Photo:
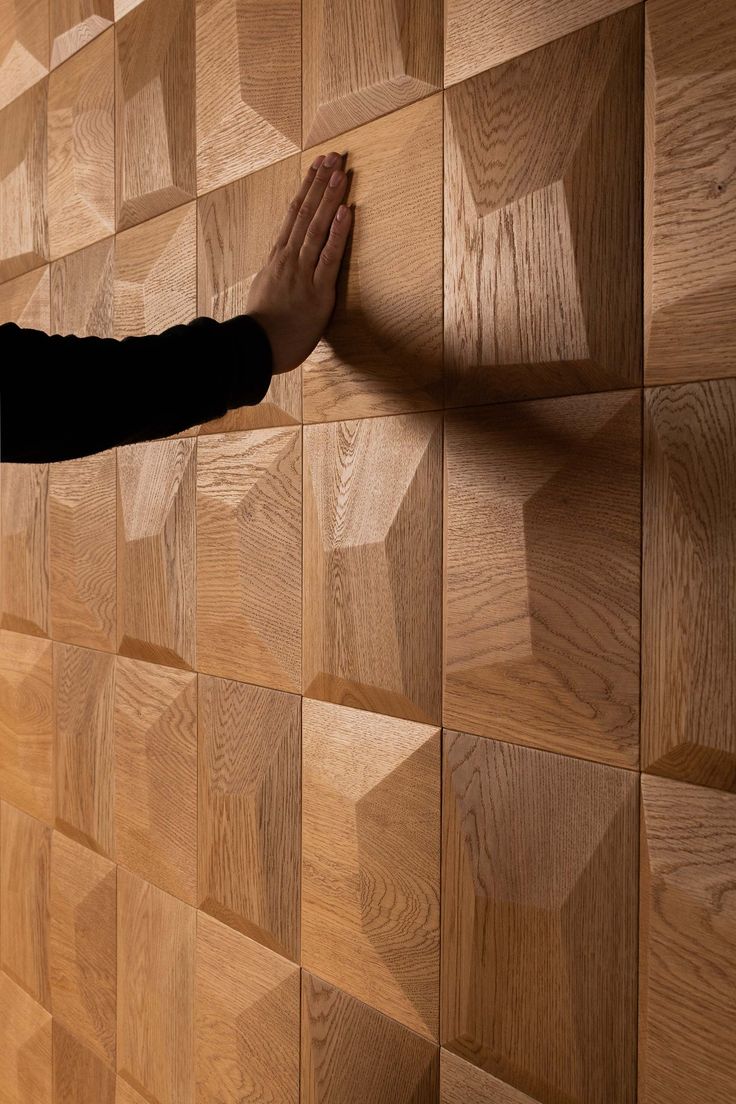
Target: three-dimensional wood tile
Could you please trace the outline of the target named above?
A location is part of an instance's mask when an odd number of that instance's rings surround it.
[[[301,485],[301,434],[297,428],[279,428],[204,437],[198,443],[197,486],[197,670],[297,693],[301,690],[301,552],[302,530]]]
[[[14,322],[23,327],[50,331],[50,295],[49,266],[43,266],[15,278],[0,285],[0,324]]]
[[[622,766],[638,764],[640,556],[640,393],[622,392],[498,406],[448,415],[446,431],[445,681],[444,722],[450,727]]]
[[[0,112],[0,282],[43,264],[48,257],[47,189],[47,82],[43,81],[30,89]]]
[[[51,66],[56,66],[85,46],[112,25],[114,18],[113,0],[52,0],[50,16]]]
[[[642,836],[640,1026],[639,1100],[644,1104],[670,1104],[674,1101],[706,1100],[711,1104],[730,1104],[736,1073],[736,1052],[732,1044],[736,1034],[736,894],[736,796],[664,779],[642,776]]]
[[[50,255],[57,258],[113,234],[115,227],[114,211],[115,189],[114,164],[114,33],[110,30],[53,72],[49,80],[48,111],[48,227]]]
[[[645,400],[644,543],[642,669],[642,766],[647,772],[736,792],[736,608],[733,601],[736,567],[736,379],[648,389]]]
[[[638,773],[462,734],[445,732],[443,816],[442,1041],[448,1048],[536,1100],[577,1104],[634,1104],[636,1092]]]
[[[203,913],[197,913],[196,1006],[196,1060],[197,1104],[235,1104],[240,1101],[276,1101],[280,1104],[299,1104],[300,999],[300,968]]]
[[[0,958],[3,970],[39,1003],[51,1012],[51,1001],[48,944],[49,935],[50,891],[51,828],[3,801],[0,805]]]
[[[117,1077],[116,1086],[115,1104],[149,1104],[149,1101],[143,1097],[125,1081],[121,1077]]]
[[[50,1014],[46,1011],[8,977],[0,971],[0,1082],[2,1086],[3,1104],[52,1104],[52,1022]]]
[[[156,333],[174,325],[189,322],[196,314],[196,205],[192,203],[176,209],[118,236],[116,240],[115,256],[114,336],[118,338]]]
[[[116,1104],[116,1079],[114,1070],[61,1025],[55,1016],[53,1023],[53,1060],[54,1104]]]
[[[184,203],[196,195],[195,132],[195,0],[145,0],[116,25],[116,185],[117,229],[124,229]]]
[[[304,417],[309,423],[437,408],[442,405],[442,97],[435,96],[340,137],[333,145],[349,152],[347,166],[351,174],[349,201],[358,205],[349,251],[350,256],[338,284],[337,308],[325,336],[304,366]],[[303,154],[303,170],[313,162],[316,148]],[[403,166],[411,166],[411,187],[407,187]]]
[[[191,438],[137,444],[119,449],[117,455],[118,488],[117,573],[118,650],[120,654],[180,668],[193,667],[195,652],[195,443]]]
[[[113,238],[108,238],[50,264],[51,280],[50,294],[51,300],[51,327],[53,333],[113,337],[114,317],[114,304],[115,246]]]
[[[452,406],[620,388],[640,383],[641,367],[642,14],[641,5],[447,90],[445,118],[445,340],[447,400]]]
[[[199,736],[199,877],[198,900],[201,908],[283,955],[299,962],[301,745],[300,740],[300,698],[273,690],[200,675],[198,682]]]
[[[440,733],[436,728],[306,699],[303,704],[303,839],[302,963],[305,967],[423,1035],[438,1038],[440,818]]]
[[[53,744],[54,740],[52,686],[52,642],[0,630],[0,797],[51,825],[53,818]]]
[[[386,1016],[304,971],[302,975],[302,1030],[301,1101],[305,1104],[436,1104],[439,1084],[439,1050],[433,1044]]]
[[[48,465],[32,464],[3,464],[0,488],[0,627],[16,632],[42,636],[47,635],[49,626],[48,547],[47,501],[48,485]]]
[[[539,1104],[534,1099],[442,1047],[440,1064],[441,1072],[440,1104]]]
[[[0,11],[0,109],[42,79],[49,69],[49,0],[5,0]]]
[[[291,157],[198,199],[198,313],[221,321],[245,312],[249,290],[254,276],[266,262],[289,203],[297,193],[300,181],[300,157]],[[204,433],[298,423],[301,419],[302,372],[300,368],[295,371],[275,375],[264,400],[258,405],[234,410],[202,427]]]
[[[409,0],[399,8],[390,0],[308,0],[303,6],[303,145],[311,145],[405,106],[440,88],[442,83],[442,0]]]
[[[196,675],[118,657],[115,682],[115,852],[117,861],[156,885],[190,903],[196,904],[197,854],[197,724]]]
[[[439,723],[441,707],[441,604],[442,428],[440,416],[426,414],[304,427],[304,695],[428,723]]]

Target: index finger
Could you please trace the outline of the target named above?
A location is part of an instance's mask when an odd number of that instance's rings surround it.
[[[298,192],[291,202],[274,244],[274,249],[287,244],[298,213],[324,160],[324,155],[319,155],[312,164],[303,180]]]

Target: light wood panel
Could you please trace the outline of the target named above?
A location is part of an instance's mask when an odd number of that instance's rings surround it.
[[[300,996],[300,971],[298,967],[204,914],[197,916],[196,1013],[196,1058],[197,1104],[239,1104],[244,1101],[260,1104],[299,1104]]]
[[[445,687],[444,724],[476,733],[633,768],[638,764],[640,561],[640,393],[626,392],[507,405],[449,416],[446,429]]]
[[[0,109],[27,89],[41,80],[49,69],[49,0],[5,0],[0,11]]]
[[[649,772],[726,790],[736,790],[736,610],[733,599],[736,578],[736,379],[650,389],[646,391],[645,418],[642,739],[642,767]]]
[[[695,5],[685,0],[648,0],[647,13],[647,155],[645,287],[646,348],[645,371],[647,383],[666,383],[736,375],[736,260],[733,247],[736,231],[736,198],[732,184],[733,122],[736,112],[736,9],[730,0],[709,0]]]
[[[46,146],[47,142],[47,81],[42,81],[25,92],[0,112],[0,282],[42,265],[48,257],[47,184]]]
[[[627,387],[641,382],[641,331],[642,49],[643,17],[641,5],[448,90],[445,103],[445,337],[447,400],[453,406]]]
[[[633,1104],[636,1097],[638,774],[459,733],[445,733],[443,824],[442,1041],[453,1051],[536,1100],[560,1104]]]
[[[113,0],[52,0],[50,13],[51,63],[53,68],[81,49],[111,26],[114,20]]]
[[[117,861],[156,885],[195,905],[196,901],[197,855],[197,720],[196,675],[118,657],[115,684],[115,848]]]
[[[182,668],[193,667],[195,652],[195,442],[190,439],[176,439],[124,447],[117,451],[118,485],[117,573],[118,650],[120,654]]]
[[[50,327],[50,297],[49,266],[44,266],[24,274],[0,285],[0,324],[14,322],[23,327],[39,329],[49,333]]]
[[[49,824],[53,821],[53,750],[52,647],[51,642],[0,630],[0,797]]]
[[[48,117],[48,226],[50,256],[59,257],[111,235],[115,230],[114,124],[114,35],[111,29],[52,73],[49,82]]]
[[[51,1011],[48,943],[50,906],[50,867],[52,831],[48,826],[2,801],[0,808],[0,943],[2,969],[40,1004]]]
[[[399,8],[390,0],[306,0],[303,6],[303,145],[319,143],[332,136],[402,107],[431,93],[442,86],[442,0],[409,0]]]
[[[532,1098],[443,1048],[441,1052],[441,1079],[440,1104],[538,1104]]]
[[[668,780],[642,776],[642,892],[639,1100],[642,1104],[662,1104],[700,1100],[715,1104],[730,1104],[736,1073],[736,1052],[732,1044],[736,1033],[736,896],[736,796]]]
[[[113,337],[114,311],[114,265],[115,253],[114,238],[109,238],[51,263],[51,320],[52,332],[82,336],[93,335],[103,337]]]
[[[196,930],[196,911],[183,903],[119,867],[118,874],[118,943],[117,1066],[119,1075],[150,1104],[195,1104],[194,1052],[194,1009]],[[126,1104],[135,1100],[134,1095],[123,1095]]]
[[[431,723],[440,720],[441,608],[441,419],[431,414],[305,427],[304,528],[304,693],[310,697]]]
[[[0,972],[0,1101],[4,1104],[52,1104],[52,1018],[46,1011],[4,974]]]
[[[176,209],[118,236],[115,251],[114,336],[120,338],[160,332],[171,326],[189,322],[196,315],[196,211],[194,202]]]
[[[303,841],[302,962],[306,968],[425,1036],[438,1038],[440,814],[440,732],[435,728],[306,699],[303,706]]]
[[[47,495],[48,491],[48,465],[32,464],[3,464],[0,488],[0,626],[21,633],[43,636],[48,634],[49,618]]]
[[[115,19],[119,20],[143,2],[143,0],[114,0],[114,5]]]
[[[198,207],[198,313],[222,321],[245,312],[252,278],[266,262],[285,211],[298,190],[300,179],[300,157],[291,157],[199,199]],[[202,428],[203,433],[298,423],[301,419],[302,372],[300,368],[292,372],[275,375],[268,392],[260,404],[231,411],[221,418],[205,424]]]
[[[197,667],[201,671],[294,692],[301,690],[300,661],[301,633],[301,435],[299,429],[281,428],[203,437],[198,444],[197,497]]]
[[[199,819],[199,876],[198,899],[200,907],[282,955],[299,962],[301,762],[300,698],[264,688],[205,676],[199,676]]]
[[[115,1104],[116,1080],[114,1070],[107,1065],[93,1052],[88,1049],[55,1019],[53,1023],[53,1060],[54,1104]]]
[[[148,1102],[140,1095],[126,1082],[118,1076],[116,1084],[116,1089],[115,1104],[148,1104]]]
[[[348,257],[338,284],[337,306],[326,335],[303,367],[304,419],[311,423],[343,418],[358,418],[437,408],[442,405],[442,99],[436,96],[342,136],[332,144],[348,153],[347,166],[351,173],[349,201],[358,207]],[[311,149],[303,155],[303,171],[324,150]],[[410,165],[411,186],[407,188],[406,171]]]

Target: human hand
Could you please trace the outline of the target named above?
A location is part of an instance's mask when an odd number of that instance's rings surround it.
[[[342,201],[345,195],[347,180],[341,156],[334,152],[316,158],[289,208],[266,264],[254,278],[249,292],[246,311],[264,327],[272,349],[274,374],[295,370],[309,355],[323,334],[334,308],[337,277],[346,246],[352,221],[352,212]]]

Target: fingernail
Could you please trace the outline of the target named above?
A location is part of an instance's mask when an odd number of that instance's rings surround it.
[[[344,179],[344,173],[338,170],[332,173],[329,182],[329,187],[336,188]]]
[[[323,162],[323,158],[320,154],[315,160],[312,164],[311,169],[315,170],[319,169]]]
[[[339,159],[338,155],[334,152],[330,152],[324,159],[324,165],[327,167],[331,167],[336,164]]]
[[[340,205],[336,214],[336,219],[338,222],[343,220],[347,214],[348,209],[346,205],[342,204],[344,205]]]

